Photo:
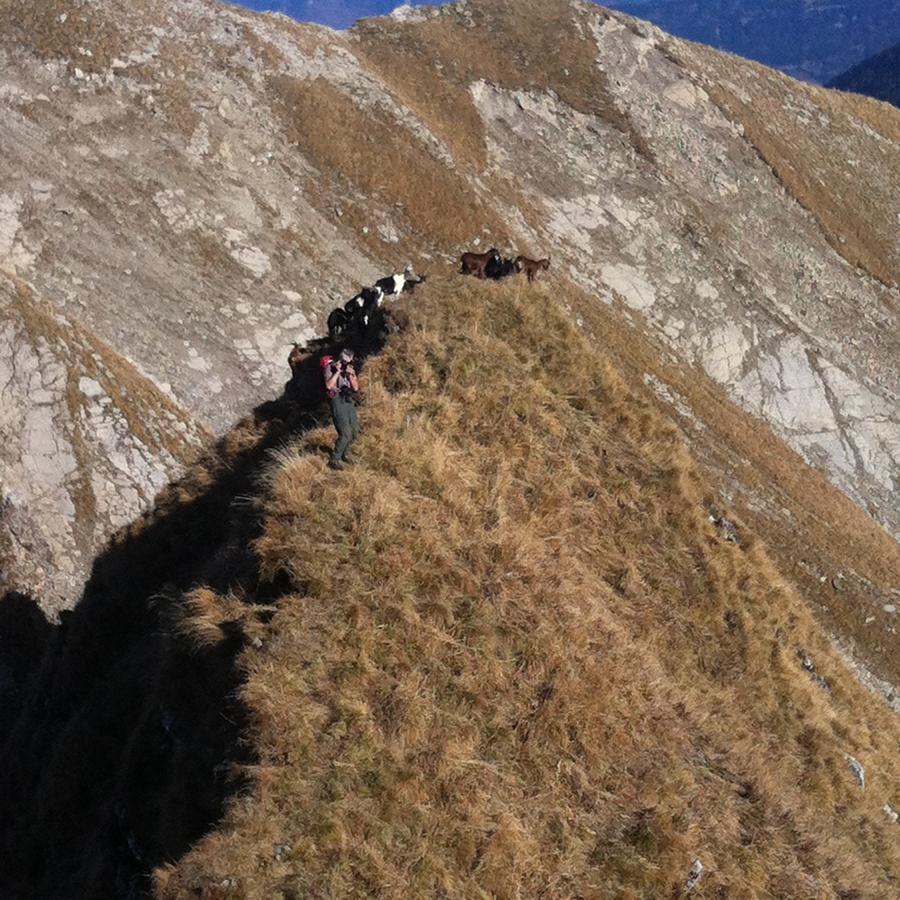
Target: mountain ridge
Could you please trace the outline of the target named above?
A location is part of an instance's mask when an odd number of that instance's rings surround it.
[[[587,304],[577,316],[647,351],[622,357],[680,420],[728,496],[785,540],[780,562],[883,678],[898,678],[891,648],[890,545],[842,508],[769,434],[768,427],[883,525],[896,534],[897,409],[897,258],[894,196],[900,121],[880,104],[799,84],[766,68],[669,37],[650,25],[582,2],[535,5],[536,32],[516,5],[472,3],[420,11],[411,20],[383,19],[345,34],[197,0],[179,4],[78,6],[61,1],[54,7],[0,8],[10,35],[28,25],[31,43],[3,47],[5,70],[0,250],[40,294],[130,360],[195,420],[218,432],[284,384],[286,349],[321,332],[329,308],[409,259],[421,270],[445,271],[456,252],[488,241],[554,259],[554,278],[573,281],[612,312],[599,318]],[[718,387],[761,422],[763,439],[715,393]],[[78,589],[39,597],[51,613],[73,604]],[[844,547],[831,517],[859,539]],[[846,593],[821,590],[839,573]]]
[[[64,526],[48,554],[71,558],[80,528],[101,548],[54,594],[22,553],[0,603],[0,878],[9,896],[681,896],[698,862],[694,896],[882,897],[896,884],[898,248],[894,245],[900,117],[881,104],[797,82],[586,3],[468,2],[361,25],[346,35],[198,0],[98,4],[62,0],[24,11],[0,0],[0,283],[9,347],[58,352],[76,361],[42,386],[60,414],[42,432],[56,444],[80,434],[84,459],[107,457],[104,428],[86,428],[109,407],[150,486],[171,477],[160,450],[140,446],[141,427],[160,424],[159,445],[183,435],[174,479],[122,520],[99,521],[97,499],[107,496],[79,465],[47,509],[25,507],[36,535],[26,552]],[[365,367],[359,466],[337,475],[324,467],[331,434],[318,383],[327,311],[361,286],[411,261],[430,279],[395,307],[403,327]],[[495,243],[507,253],[551,254],[552,267],[536,284],[462,280],[457,253]],[[46,400],[19,367],[16,415],[43,415]],[[55,340],[28,341],[13,313],[38,305]],[[9,428],[9,466],[39,462],[22,428]],[[310,341],[309,352],[285,390],[289,344]],[[58,625],[36,616],[25,592],[58,616]],[[0,553],[19,515],[0,518]]]
[[[469,896],[682,895],[693,871],[697,897],[740,889],[746,896],[883,896],[896,881],[895,807],[897,717],[846,670],[802,600],[783,579],[750,527],[726,508],[711,522],[709,488],[647,386],[630,387],[555,301],[551,286],[467,284],[457,276],[438,279],[399,306],[403,330],[363,364],[365,427],[355,468],[330,473],[321,452],[332,436],[292,388],[236,427],[100,556],[85,597],[66,623],[2,752],[2,798],[53,797],[0,827],[3,887],[11,898],[76,889],[84,894],[263,898],[368,894]],[[300,386],[319,368],[315,352],[304,360]]]
[[[170,79],[154,63],[163,45],[134,8],[91,20],[45,16],[30,26],[50,69],[22,73],[9,125],[8,171],[70,172],[37,193],[26,182],[12,192],[9,204],[32,203],[38,213],[28,229],[10,214],[44,295],[70,299],[87,326],[132,358],[214,430],[223,428],[280,379],[282,345],[312,336],[331,304],[406,257],[423,266],[480,237],[552,252],[588,289],[623,298],[671,332],[699,330],[668,339],[681,355],[702,365],[846,489],[889,527],[893,432],[890,409],[898,389],[889,360],[893,294],[837,266],[819,240],[819,229],[838,254],[889,286],[898,280],[892,193],[883,186],[895,183],[897,123],[873,106],[801,86],[759,67],[676,41],[651,28],[585,4],[553,6],[538,14],[547,34],[583,17],[593,28],[563,45],[565,64],[549,63],[556,51],[526,36],[504,5],[423,11],[416,22],[386,20],[345,35],[204,3],[190,3],[180,13],[218,37],[203,51],[173,23],[165,45],[173,60]],[[744,297],[731,286],[737,271],[762,302],[751,307],[748,325],[722,332],[718,349],[685,288],[657,286],[683,276],[673,262],[655,274],[630,252],[636,221],[657,212],[638,208],[651,184],[660,177],[670,193],[663,228],[667,234],[712,235],[722,258],[704,257],[692,281],[728,300],[734,321],[743,317]],[[515,137],[507,148],[498,139],[506,116],[527,117],[563,145],[580,172],[597,152],[618,158],[616,173],[600,191],[555,172],[543,192],[535,178],[518,185],[488,155],[521,154],[525,172],[536,164]],[[801,344],[824,355],[841,386],[866,398],[847,426],[842,411],[826,408],[835,391],[821,372],[802,365],[799,384],[783,386],[771,376],[781,356],[797,357]],[[778,236],[794,234],[777,258],[753,239],[757,224],[736,232],[727,197],[737,188],[750,216],[765,203],[779,219]],[[816,421],[795,423],[765,396],[810,387]],[[62,74],[74,101],[72,127],[54,113],[49,83]],[[216,73],[186,92],[176,68],[199,58]],[[784,347],[765,351],[763,373],[740,371],[761,339]],[[523,78],[505,33],[534,57],[532,74]],[[568,108],[595,137],[590,151],[580,146]],[[345,139],[356,130],[379,135],[379,149]],[[420,58],[426,47],[448,77],[436,80]],[[55,259],[54,233],[72,242],[66,260]],[[691,261],[696,239],[679,237],[678,258]],[[88,26],[104,37],[93,50],[78,43]],[[141,265],[136,265],[126,234],[142,234]],[[322,117],[316,130],[296,130],[297,117]],[[753,90],[746,96],[727,87],[738,73]],[[427,89],[405,85],[400,59]],[[132,139],[144,126],[160,133],[157,142]],[[59,69],[56,52],[74,52],[70,68]],[[81,204],[67,196],[66,185],[84,186]],[[122,303],[121,279],[141,303]],[[609,263],[584,265],[586,248]],[[781,110],[766,108],[771,96],[787,97]],[[666,114],[649,115],[662,92]],[[657,160],[640,156],[657,141]],[[786,330],[800,333],[800,344],[787,341]],[[95,247],[109,247],[99,266]],[[539,164],[553,166],[552,147]],[[619,143],[623,132],[637,157]],[[660,150],[678,140],[680,153]],[[859,334],[845,332],[859,318]],[[48,146],[44,132],[61,136]],[[724,282],[707,265],[723,268]]]

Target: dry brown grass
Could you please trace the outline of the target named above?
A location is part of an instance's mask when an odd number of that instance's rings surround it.
[[[178,609],[175,621],[175,632],[196,649],[206,649],[220,646],[239,633],[243,639],[259,639],[263,632],[259,616],[265,610],[259,605],[249,607],[245,600],[232,594],[223,596],[206,587],[200,587],[187,593]]]
[[[444,60],[434,55],[435,48],[429,44],[422,45],[419,37],[421,26],[414,28],[399,24],[388,30],[363,23],[354,32],[360,43],[357,50],[361,59],[419,119],[427,125],[449,148],[457,164],[480,171],[486,167],[487,153],[483,123],[472,99],[467,81],[458,77],[459,73],[447,72]]]
[[[828,628],[857,646],[861,655],[894,684],[900,682],[900,661],[890,629],[894,623],[880,606],[900,581],[900,547],[883,529],[821,473],[807,464],[766,426],[732,402],[721,387],[696,370],[666,363],[667,354],[624,316],[571,286],[554,286],[554,294],[582,324],[586,335],[603,347],[623,375],[638,385],[647,372],[680,393],[705,428],[691,429],[691,439],[707,479],[727,493],[740,486],[736,503],[740,516],[765,537],[780,568],[798,585],[811,608],[821,612]],[[839,593],[819,580],[818,574],[854,573]]]
[[[835,251],[885,284],[900,284],[900,255],[896,240],[896,186],[900,181],[900,154],[862,134],[860,120],[894,143],[900,135],[900,112],[889,104],[802,84],[763,66],[694,44],[686,54],[674,43],[668,48],[677,61],[707,80],[708,93],[730,118],[742,125],[747,137],[793,197],[814,215]],[[808,105],[810,112],[806,119],[798,115],[798,105]],[[865,155],[875,148],[880,152],[871,160]]]
[[[359,108],[351,98],[322,79],[305,83],[282,75],[269,79],[279,102],[276,107],[284,119],[287,139],[298,146],[326,177],[340,185],[342,181],[361,193],[367,204],[374,202],[396,210],[418,236],[428,236],[441,246],[457,246],[486,229],[503,230],[499,222],[476,197],[464,179],[451,171],[424,146],[393,121],[375,118],[373,111]]]
[[[0,26],[5,34],[14,35],[17,45],[47,59],[63,59],[87,72],[101,72],[108,69],[113,59],[120,55],[125,43],[123,35],[114,22],[114,17],[106,14],[97,4],[67,0],[42,0],[32,3],[23,3],[18,0],[0,0]],[[89,50],[89,56],[80,51]]]
[[[681,445],[677,430],[573,330],[563,312],[523,285],[432,285],[409,302],[414,327],[366,369],[360,466],[339,475],[327,471],[317,451],[328,435],[316,431],[276,457],[262,499],[265,522],[255,550],[264,577],[287,573],[296,592],[283,597],[261,650],[246,652],[244,699],[252,711],[257,758],[251,793],[234,804],[225,823],[176,867],[157,873],[161,897],[678,897],[695,857],[709,869],[694,897],[890,897],[900,871],[895,829],[880,812],[900,776],[899,726],[843,669],[804,605],[749,534],[740,547],[726,543],[707,520],[704,503],[710,490]],[[826,694],[798,667],[797,646],[811,653],[833,688]],[[864,794],[851,780],[844,753],[860,758],[870,778]]]

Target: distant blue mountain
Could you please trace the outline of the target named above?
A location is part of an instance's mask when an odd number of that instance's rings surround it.
[[[824,83],[858,63],[900,41],[900,0],[607,0],[604,5],[650,20],[667,32],[754,59],[803,79]]]
[[[892,103],[900,108],[900,43],[859,64],[832,81],[828,86],[843,90],[865,94]]]
[[[859,63],[900,41],[900,0],[606,0],[600,4],[650,20],[668,32],[760,61],[803,79],[825,83]],[[361,17],[387,14],[402,0],[241,0],[245,5],[255,9],[280,11],[300,20],[317,22],[344,29]]]

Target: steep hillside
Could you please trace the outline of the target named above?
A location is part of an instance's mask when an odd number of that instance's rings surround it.
[[[220,431],[281,384],[284,346],[315,333],[333,302],[410,259],[421,269],[436,268],[476,240],[553,256],[555,271],[628,315],[688,368],[698,365],[895,535],[900,527],[895,488],[900,428],[896,414],[900,261],[896,240],[899,117],[878,104],[810,88],[751,63],[681,42],[639,22],[583,2],[473,2],[404,12],[339,33],[198,0],[84,3],[66,0],[28,6],[0,1],[4,104],[0,108],[0,256],[49,300],[136,364],[204,426]]]
[[[822,83],[900,38],[900,4],[895,0],[854,0],[850,2],[786,2],[782,0],[661,0],[611,0],[610,6],[651,21],[672,34],[735,53],[780,69],[796,77]]]
[[[468,0],[437,9],[411,9],[338,33],[203,0],[0,0],[0,488],[0,895],[138,897],[155,878],[158,895],[223,897],[420,896],[677,896],[696,858],[707,869],[693,896],[883,898],[897,893],[897,722],[900,495],[900,110],[814,87],[579,0]],[[370,363],[361,466],[338,479],[325,471],[314,358],[280,400],[288,344],[320,334],[329,308],[409,260],[432,278],[409,308],[411,327]],[[462,285],[455,274],[460,250],[489,245],[553,258],[545,284]],[[197,454],[208,430],[225,435],[152,504],[153,493]],[[25,595],[52,611],[74,608],[51,627]],[[864,693],[836,654],[846,657],[876,693]],[[865,790],[854,779],[851,758],[866,770]]]
[[[179,407],[105,344],[42,300],[21,279],[0,272],[0,382],[4,394],[0,415],[0,592],[17,591],[41,598],[48,612],[70,604],[81,588],[83,575],[112,532],[135,518],[198,451],[206,436]]]
[[[867,95],[900,106],[900,43],[867,59],[835,78],[828,86],[841,90]]]
[[[581,303],[578,293],[520,284],[479,285],[456,278],[439,279],[405,303],[408,326],[363,367],[365,429],[354,468],[330,473],[322,451],[331,438],[308,386],[317,368],[313,355],[283,398],[258,409],[160,498],[156,510],[119,535],[98,561],[84,599],[50,642],[33,696],[3,748],[0,769],[0,873],[4,897],[145,895],[176,898],[425,897],[679,897],[702,866],[692,897],[883,898],[895,894],[900,873],[897,833],[900,722],[856,682],[758,539],[702,475],[649,387],[630,383],[561,306]]]

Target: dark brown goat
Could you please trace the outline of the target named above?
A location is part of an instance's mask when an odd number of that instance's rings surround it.
[[[533,282],[537,276],[538,272],[542,270],[547,271],[550,267],[550,257],[538,260],[534,260],[521,255],[515,259],[515,265],[518,272],[525,272],[529,282]]]
[[[289,355],[288,360],[292,373],[296,373],[296,372],[307,355],[297,343],[294,343]]]
[[[484,279],[489,262],[495,260],[499,262],[501,259],[498,249],[492,247],[487,253],[476,253],[470,252],[464,253],[461,257],[461,274],[475,275],[478,279]]]

